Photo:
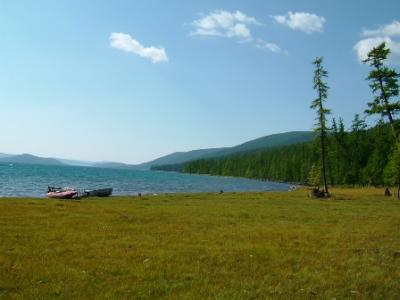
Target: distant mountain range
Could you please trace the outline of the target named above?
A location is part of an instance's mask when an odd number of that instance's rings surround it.
[[[35,164],[46,165],[63,165],[63,163],[53,158],[45,158],[36,156],[29,154],[22,154],[20,155],[12,155],[0,158],[0,162],[11,163]]]
[[[251,151],[300,143],[309,141],[314,138],[314,133],[309,131],[295,131],[271,135],[252,140],[236,146],[232,147],[201,149],[184,152],[176,152],[142,164],[134,165],[127,164],[116,162],[93,162],[76,160],[72,160],[56,158],[48,158],[40,157],[29,154],[24,154],[16,155],[0,153],[0,163],[19,163],[30,164],[53,165],[63,165],[105,168],[122,169],[134,169],[149,170],[152,166],[163,165],[178,164],[193,160],[205,158],[218,157],[229,155],[241,152]]]
[[[13,155],[10,154],[0,153],[0,158],[3,158],[8,157]]]

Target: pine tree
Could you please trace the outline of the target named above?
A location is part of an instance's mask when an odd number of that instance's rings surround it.
[[[327,133],[328,129],[326,123],[326,115],[330,113],[330,110],[324,107],[324,102],[326,101],[328,94],[328,90],[329,88],[324,80],[328,76],[328,72],[324,68],[322,64],[323,62],[323,57],[317,57],[313,63],[315,67],[314,74],[313,83],[314,83],[313,87],[317,92],[318,96],[311,104],[310,108],[315,109],[317,112],[316,122],[315,127],[315,131],[318,132],[320,143],[320,150],[322,179],[324,188],[324,192],[326,196],[329,196],[328,186],[326,176],[326,145]]]
[[[321,167],[317,165],[312,165],[312,166],[308,175],[307,181],[309,185],[316,186],[319,190],[319,187],[321,179]]]
[[[338,143],[339,147],[339,163],[338,161],[339,167],[339,183],[344,184],[345,182],[345,178],[348,166],[348,149],[349,151],[348,142],[348,135],[345,129],[345,126],[344,121],[340,116],[339,121],[339,128],[337,138]]]
[[[370,86],[375,97],[374,97],[373,101],[368,103],[369,109],[365,110],[367,114],[379,114],[383,117],[387,117],[391,126],[394,135],[397,143],[390,162],[389,165],[393,165],[395,163],[400,163],[396,158],[400,147],[400,128],[399,123],[395,121],[394,116],[400,112],[400,100],[392,100],[392,99],[399,96],[399,88],[398,79],[400,76],[395,70],[384,65],[384,62],[390,53],[390,49],[386,47],[386,43],[383,43],[374,48],[368,53],[368,57],[364,61],[364,63],[369,63],[372,68],[367,78],[370,82]],[[400,176],[396,176],[396,175],[396,171],[391,172],[394,174],[391,178],[395,178],[399,185],[399,191],[400,189]],[[388,169],[395,169],[399,166],[393,166]]]
[[[368,158],[367,155],[368,154],[366,140],[365,131],[367,127],[364,120],[360,119],[359,114],[356,114],[352,122],[351,129],[351,137],[350,135],[349,140],[351,147],[348,152],[349,161],[347,182],[353,184],[363,184],[361,176],[361,169],[363,165],[365,165]]]
[[[387,67],[384,63],[390,53],[390,49],[386,47],[385,42],[374,48],[368,53],[368,57],[363,62],[368,64],[373,68],[366,79],[370,81],[370,86],[375,97],[372,101],[368,103],[369,108],[365,112],[370,115],[375,114],[379,114],[383,117],[387,117],[388,118],[397,142],[400,142],[400,131],[399,124],[395,122],[394,115],[400,111],[400,101],[398,100],[393,101],[391,100],[399,95],[399,90],[398,79],[400,76],[395,70]]]

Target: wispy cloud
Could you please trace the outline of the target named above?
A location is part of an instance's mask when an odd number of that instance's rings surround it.
[[[156,47],[152,46],[148,47],[143,46],[142,44],[128,34],[122,33],[114,33],[116,32],[110,34],[110,46],[120,50],[138,55],[141,57],[150,59],[153,63],[166,62],[168,61],[168,57],[164,48],[162,47]]]
[[[367,37],[371,37],[390,36],[400,36],[400,22],[398,21],[393,21],[392,23],[381,26],[379,28],[371,30],[369,29],[364,29],[362,33],[362,36]]]
[[[326,23],[326,19],[323,17],[315,14],[303,12],[293,12],[289,11],[286,15],[277,15],[272,18],[278,23],[286,26],[294,30],[300,30],[306,33],[310,34],[316,32],[322,32],[324,29],[324,24]]]
[[[191,22],[191,26],[195,29],[189,33],[193,36],[210,36],[227,38],[231,38],[241,42],[245,42],[255,46],[256,48],[266,50],[275,53],[287,53],[287,51],[282,49],[281,47],[274,43],[268,42],[258,38],[254,38],[252,31],[253,27],[257,26],[261,24],[256,18],[248,15],[238,10],[234,12],[223,10],[217,10],[205,15],[200,18]]]
[[[258,39],[255,44],[256,47],[260,49],[269,51],[275,53],[282,53],[288,55],[288,51],[283,49],[275,43],[267,42],[261,39]]]
[[[375,29],[363,29],[362,34],[363,39],[360,40],[355,44],[354,49],[356,53],[359,60],[361,61],[367,58],[367,56],[371,49],[377,46],[383,42],[385,42],[390,49],[391,53],[389,58],[391,63],[400,64],[400,41],[395,38],[400,36],[400,21],[393,21],[392,23],[381,26]]]
[[[251,26],[258,25],[260,24],[255,18],[247,15],[239,10],[235,12],[231,12],[223,10],[216,10],[205,16],[192,22],[192,26],[194,27],[194,31],[191,32],[192,35],[207,36],[217,36],[231,38],[236,38],[248,41],[252,40]]]

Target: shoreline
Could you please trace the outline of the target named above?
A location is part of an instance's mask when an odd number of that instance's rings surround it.
[[[35,199],[61,200],[66,201],[70,200],[72,201],[89,199],[94,199],[103,200],[115,198],[136,198],[140,199],[142,197],[147,196],[155,197],[160,196],[187,196],[194,195],[192,196],[205,195],[221,195],[226,194],[230,195],[247,194],[253,194],[276,193],[286,193],[293,192],[299,189],[290,189],[288,190],[275,190],[253,191],[223,191],[222,193],[219,191],[192,192],[187,192],[165,193],[141,193],[141,196],[137,194],[133,194],[113,195],[106,197],[85,197],[66,199],[60,199],[50,198],[45,195],[41,197],[31,196],[0,196],[0,200],[7,199]]]
[[[304,183],[293,182],[285,181],[277,181],[268,179],[256,178],[243,177],[239,176],[223,175],[218,175],[203,173],[192,173],[175,171],[159,170],[155,170],[149,169],[149,171],[153,172],[170,173],[174,173],[183,175],[200,176],[207,176],[219,178],[228,178],[239,179],[252,180],[264,182],[276,183],[283,184],[300,187],[306,187],[308,186]]]
[[[180,198],[196,197],[201,196],[243,196],[266,195],[282,194],[293,195],[303,192],[308,198],[308,192],[311,187],[302,185],[304,186],[296,186],[295,188],[287,190],[275,190],[253,191],[223,191],[223,194],[219,191],[191,192],[161,193],[141,193],[141,197],[137,194],[112,195],[108,197],[85,197],[69,199],[58,199],[50,198],[45,196],[41,197],[29,196],[0,196],[0,201],[5,200],[49,200],[73,202],[73,201],[92,200],[103,201],[121,199],[135,199],[139,200],[147,197],[150,198],[175,197]],[[363,187],[341,186],[329,187],[333,192],[335,197],[336,193],[337,193],[340,199],[343,193],[348,193],[373,192],[375,196],[383,197],[383,187],[377,187],[369,186]],[[383,198],[388,199],[396,198],[394,193],[392,196]],[[397,187],[389,187],[389,189],[397,189]]]

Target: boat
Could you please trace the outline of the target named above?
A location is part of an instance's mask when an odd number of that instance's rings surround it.
[[[113,190],[112,188],[101,188],[103,189],[90,190],[86,190],[84,191],[84,195],[88,197],[107,197],[111,195]]]
[[[70,188],[62,188],[52,187],[48,187],[48,190],[47,197],[57,199],[70,199],[75,197],[78,195],[78,191],[74,189]]]

